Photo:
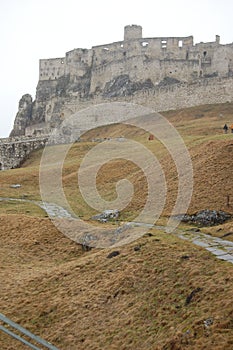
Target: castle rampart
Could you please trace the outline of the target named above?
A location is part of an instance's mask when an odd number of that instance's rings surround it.
[[[215,36],[215,41],[205,43],[201,42],[194,45],[193,36],[181,37],[166,37],[142,38],[142,27],[135,25],[125,27],[124,34],[124,40],[103,45],[94,46],[90,49],[77,48],[66,53],[64,57],[49,59],[41,59],[39,64],[40,70],[35,102],[29,94],[24,95],[20,101],[11,136],[18,136],[45,137],[65,119],[74,113],[93,104],[114,101],[124,101],[140,104],[151,107],[158,111],[162,111],[210,103],[233,102],[233,44],[221,45],[219,35]],[[17,157],[20,161],[12,164],[8,162],[8,167],[14,167],[20,164],[24,148],[18,148]],[[2,154],[1,163],[5,169],[6,157]],[[10,158],[12,146],[4,153]],[[79,120],[81,126],[85,121]],[[22,139],[24,146],[26,141]]]

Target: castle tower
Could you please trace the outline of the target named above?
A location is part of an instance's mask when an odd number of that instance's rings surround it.
[[[138,25],[128,25],[124,27],[124,41],[126,41],[134,39],[141,39],[142,37],[142,27]]]

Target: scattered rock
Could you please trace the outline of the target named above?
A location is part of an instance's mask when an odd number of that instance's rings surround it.
[[[114,251],[110,253],[109,253],[107,257],[108,258],[112,258],[117,256],[121,253],[118,251]]]
[[[192,215],[187,215],[187,214],[183,216],[182,221],[185,222],[197,224],[201,226],[212,226],[222,224],[228,220],[232,218],[232,215],[223,211],[211,210],[205,209],[207,210],[202,210]]]
[[[153,235],[153,234],[149,232],[147,233],[143,236],[152,237]]]
[[[83,252],[87,252],[91,250],[92,248],[93,247],[83,244],[81,245],[82,249]]]
[[[19,184],[13,184],[9,186],[12,188],[16,188],[14,189],[19,188],[22,186]]]
[[[106,210],[102,213],[94,216],[90,219],[101,221],[99,222],[106,222],[112,219],[118,219],[119,215],[119,210],[117,209],[113,209],[111,210]]]
[[[213,318],[209,318],[205,320],[204,319],[204,324],[205,328],[209,328],[213,323]]]
[[[180,257],[182,258],[180,259],[184,260],[188,260],[190,257],[188,255],[184,255]]]
[[[139,246],[135,246],[134,249],[134,251],[140,251],[141,247]]]
[[[202,288],[199,288],[199,287],[195,289],[187,296],[185,303],[185,305],[187,305],[191,302],[193,298],[198,292],[202,291]]]

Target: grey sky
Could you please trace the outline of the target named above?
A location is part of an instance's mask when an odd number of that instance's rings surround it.
[[[0,5],[1,59],[0,74],[1,78],[0,93],[1,110],[0,115],[0,137],[7,137],[12,127],[19,101],[23,94],[30,93],[34,98],[38,80],[39,58],[63,57],[66,52],[78,47],[87,48],[97,45],[123,40],[123,27],[128,24],[137,24],[143,26],[143,37],[170,36],[194,36],[194,42],[207,41],[214,41],[216,33],[221,36],[221,43],[233,43],[233,29],[232,22],[233,4],[232,0],[198,0],[189,2],[188,0],[168,0],[158,1],[154,0],[134,1],[120,0],[116,1],[106,0],[93,1],[63,0],[1,0]]]

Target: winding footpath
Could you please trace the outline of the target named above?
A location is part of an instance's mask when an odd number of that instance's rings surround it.
[[[176,229],[173,233],[180,238],[187,241],[191,242],[196,245],[202,247],[214,255],[219,259],[229,262],[233,264],[233,242],[216,237],[211,236],[191,229],[186,231],[180,229]],[[40,201],[36,201],[32,200],[11,198],[0,197],[0,201],[13,201],[26,202],[31,203],[38,206],[42,209],[46,211],[50,218],[72,218],[72,215],[64,208],[52,203],[47,203]],[[140,223],[130,222],[126,225],[145,226],[149,228],[157,228],[165,231],[166,226],[162,226]]]

